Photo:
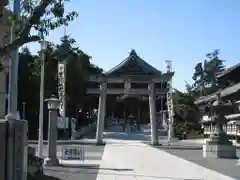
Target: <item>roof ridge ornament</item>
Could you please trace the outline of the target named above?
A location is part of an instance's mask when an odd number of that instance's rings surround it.
[[[130,56],[136,56],[137,54],[135,50],[133,48],[130,52]]]
[[[167,60],[165,61],[166,65],[166,71],[168,72],[172,72],[172,61],[171,60]]]

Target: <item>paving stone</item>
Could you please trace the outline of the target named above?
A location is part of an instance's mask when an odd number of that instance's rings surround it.
[[[64,165],[66,166],[60,165],[61,166],[52,167],[48,166],[44,167],[44,176],[37,179],[35,180],[96,180],[98,172],[99,166],[99,164],[95,164],[87,165],[89,164],[85,164],[81,165]],[[93,161],[96,162],[100,162],[101,161],[104,150],[104,146],[86,145],[73,145],[76,146],[84,146],[86,154],[85,160],[89,161],[94,160],[98,160],[100,161]],[[57,148],[58,152],[61,152],[63,146],[58,144]],[[44,153],[45,153],[47,146],[44,146]]]
[[[171,143],[173,144],[169,147],[165,145],[156,147],[154,147],[164,151],[181,158],[195,163],[202,166],[233,178],[240,180],[240,172],[239,170],[240,166],[237,165],[238,160],[236,159],[225,159],[207,158],[203,158],[202,153],[202,148],[201,144],[193,143],[175,142],[177,143]],[[240,157],[240,150],[238,147],[237,152],[237,156]]]

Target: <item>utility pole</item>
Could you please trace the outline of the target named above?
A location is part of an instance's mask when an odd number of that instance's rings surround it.
[[[19,48],[15,48],[11,53],[9,64],[9,81],[8,104],[8,114],[17,115],[18,96],[18,74],[19,56],[18,54]],[[13,10],[14,14],[18,17],[20,17],[20,0],[14,0],[14,6]],[[11,42],[12,42],[16,39],[16,35],[14,31],[14,27],[12,27],[11,30]]]
[[[15,135],[14,137],[16,123],[15,121],[20,119],[17,109],[18,101],[18,66],[19,62],[18,51],[18,47],[14,48],[10,54],[9,67],[9,74],[8,95],[8,114],[6,115],[6,119],[8,122],[8,143],[7,147],[8,151],[7,160],[8,164],[7,165],[7,176],[8,180],[14,180],[15,178],[16,159],[15,154]],[[13,8],[13,12],[16,16],[18,19],[20,16],[20,0],[14,0]],[[12,24],[11,31],[11,43],[12,41],[13,43],[16,38],[15,30],[13,25]]]
[[[42,41],[40,41],[41,49],[41,71],[40,94],[39,114],[39,121],[38,138],[38,156],[41,157],[42,157],[43,145],[43,131],[44,109],[44,88],[45,70],[45,51],[47,48],[47,42],[42,39]]]

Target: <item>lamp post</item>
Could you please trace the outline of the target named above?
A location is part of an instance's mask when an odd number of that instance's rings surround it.
[[[53,96],[49,99],[44,100],[47,101],[48,105],[49,115],[49,119],[48,136],[48,154],[47,158],[44,159],[44,165],[52,166],[53,165],[58,165],[59,163],[59,161],[56,154],[58,153],[56,153],[57,147],[56,149],[57,133],[57,122],[58,112],[60,105],[60,100],[58,99],[54,96]]]
[[[38,156],[40,157],[42,156],[43,142],[43,124],[44,106],[44,86],[45,68],[45,51],[47,48],[47,41],[42,40],[41,42],[40,40],[41,52],[41,74],[40,91],[40,98],[39,115],[39,123],[38,140]]]

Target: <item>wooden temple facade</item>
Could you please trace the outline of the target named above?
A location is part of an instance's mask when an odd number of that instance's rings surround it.
[[[221,88],[220,93],[221,96],[225,101],[233,104],[233,112],[225,117],[228,121],[228,123],[223,127],[227,134],[231,137],[237,140],[240,136],[240,100],[240,63],[237,64],[227,69],[223,72],[217,76],[218,80],[218,82]],[[200,97],[199,99],[194,102],[199,106],[201,117],[201,119],[202,125],[204,129],[204,133],[206,137],[209,137],[210,133],[214,131],[215,129],[215,124],[211,122],[210,113],[210,106],[209,106],[215,99],[216,101],[216,93],[212,93],[212,94],[205,96]]]
[[[94,75],[89,78],[89,81],[92,85],[88,89],[87,93],[90,94],[99,95],[98,113],[97,128],[96,138],[98,143],[101,143],[104,124],[106,112],[106,100],[108,95],[114,95],[118,96],[118,99],[123,99],[129,97],[136,97],[136,98],[149,101],[149,113],[151,128],[151,132],[152,136],[151,140],[153,144],[157,144],[156,123],[156,115],[159,110],[159,106],[156,106],[156,101],[159,100],[163,106],[164,104],[167,105],[165,109],[167,110],[169,119],[173,117],[172,108],[171,83],[172,78],[174,74],[171,69],[169,64],[168,70],[164,73],[155,68],[142,59],[133,49],[127,58],[118,65],[107,72],[100,75]]]

